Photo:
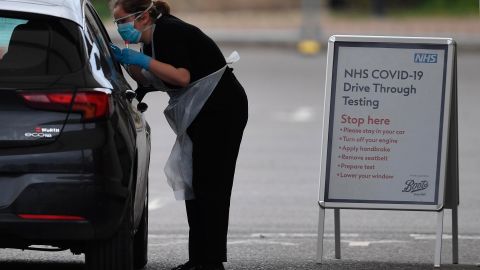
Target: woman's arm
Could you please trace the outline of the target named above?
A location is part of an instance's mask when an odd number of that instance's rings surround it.
[[[149,71],[152,73],[163,81],[169,84],[180,87],[185,87],[189,84],[191,79],[189,70],[182,68],[177,68],[169,64],[164,63],[154,59],[150,62]]]
[[[115,58],[121,63],[130,65],[129,71],[133,71],[132,76],[136,81],[140,83],[146,79],[141,75],[140,68],[143,68],[148,70],[163,81],[174,86],[185,87],[189,84],[191,79],[189,70],[182,68],[177,68],[172,65],[161,62],[146,55],[128,48],[121,49],[112,44],[111,45]],[[131,65],[137,66],[137,70]]]

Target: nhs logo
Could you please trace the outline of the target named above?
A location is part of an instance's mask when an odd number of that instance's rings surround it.
[[[438,54],[419,53],[415,53],[414,56],[414,62],[417,63],[437,63],[438,55]]]

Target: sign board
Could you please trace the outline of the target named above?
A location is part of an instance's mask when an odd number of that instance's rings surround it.
[[[438,38],[368,37],[358,36],[332,36],[329,43],[328,54],[323,136],[322,141],[322,157],[319,202],[323,208],[391,209],[408,210],[438,210],[443,208],[446,176],[447,157],[455,46],[451,39]]]

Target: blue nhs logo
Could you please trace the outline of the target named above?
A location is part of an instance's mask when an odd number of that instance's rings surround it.
[[[417,63],[437,63],[438,55],[438,54],[420,53],[415,53],[414,56],[414,62]]]

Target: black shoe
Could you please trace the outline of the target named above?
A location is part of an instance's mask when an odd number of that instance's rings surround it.
[[[213,264],[202,264],[200,268],[197,269],[204,270],[225,270],[225,269],[222,263],[215,263]]]
[[[187,263],[183,264],[171,269],[172,270],[195,270],[200,269],[199,266],[200,265],[197,265],[192,262],[188,261]]]

